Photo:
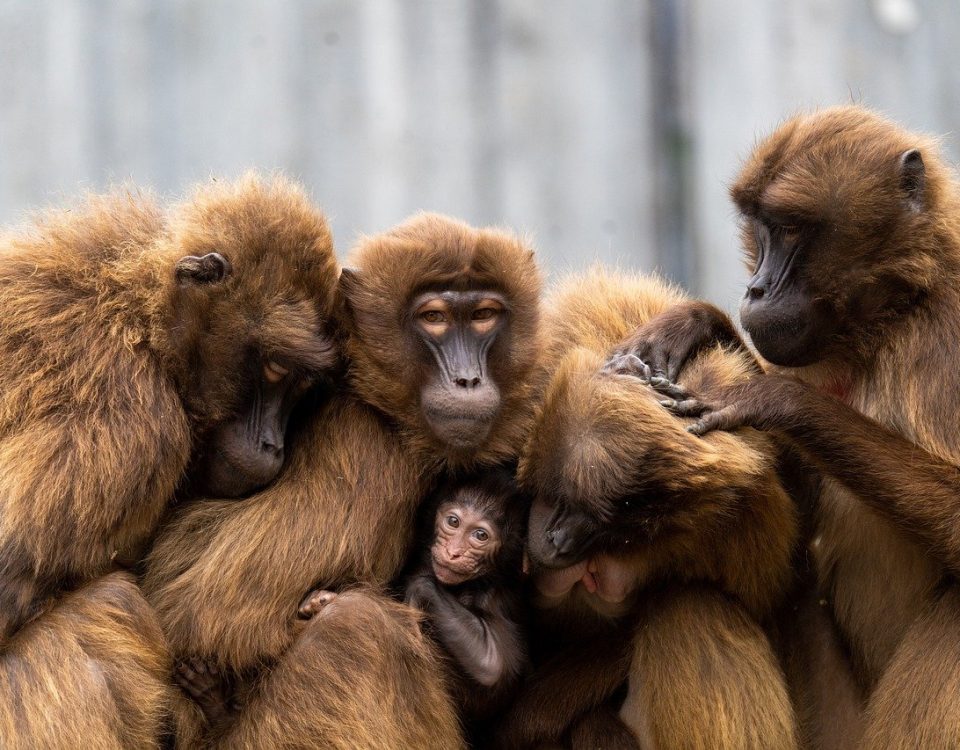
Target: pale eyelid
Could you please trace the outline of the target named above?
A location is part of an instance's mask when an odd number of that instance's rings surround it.
[[[428,312],[439,312],[446,315],[449,310],[448,305],[443,300],[437,299],[433,299],[422,303],[417,309],[416,314],[421,315]]]
[[[267,360],[263,366],[263,373],[265,378],[272,383],[277,383],[284,379],[289,373],[289,369],[271,360]]]

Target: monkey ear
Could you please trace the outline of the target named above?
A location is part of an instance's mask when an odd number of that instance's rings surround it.
[[[923,209],[925,186],[925,167],[919,149],[914,148],[903,153],[899,158],[900,181],[901,189],[906,193],[908,206],[911,210],[918,212]]]
[[[232,274],[232,266],[228,259],[219,253],[210,253],[203,256],[185,256],[176,263],[175,270],[175,276],[177,283],[181,285],[198,284],[213,284],[221,282]]]

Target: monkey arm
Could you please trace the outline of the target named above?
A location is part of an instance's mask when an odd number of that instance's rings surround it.
[[[624,340],[607,363],[606,367],[616,369],[620,361],[631,355],[636,357],[649,366],[651,377],[665,377],[669,380],[675,381],[686,363],[704,349],[718,343],[748,350],[729,317],[714,305],[698,300],[690,300],[672,306],[649,320]]]
[[[854,409],[808,385],[783,376],[768,375],[751,379],[747,384],[730,390],[718,399],[724,406],[715,410],[710,407],[691,428],[692,433],[702,434],[713,429],[731,429],[742,425],[784,433],[802,449],[825,474],[839,481],[875,511],[924,540],[949,568],[960,573],[960,468],[942,459]],[[690,400],[672,403],[674,411],[690,416],[705,405]]]
[[[489,688],[497,686],[505,679],[509,678],[524,656],[516,630],[496,604],[496,597],[492,597],[481,615],[476,614],[463,605],[453,594],[434,583],[429,586],[420,586],[419,591],[424,609],[429,612],[433,627],[438,639],[462,668],[478,683]]]

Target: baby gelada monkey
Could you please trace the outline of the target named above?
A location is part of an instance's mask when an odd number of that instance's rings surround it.
[[[497,470],[441,486],[424,506],[423,530],[404,588],[406,602],[426,613],[427,629],[451,658],[451,669],[466,724],[475,731],[481,721],[493,715],[506,703],[528,665],[522,629],[522,567],[528,504],[518,491],[509,472]]]

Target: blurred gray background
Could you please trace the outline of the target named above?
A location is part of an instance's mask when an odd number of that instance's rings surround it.
[[[283,170],[304,181],[331,217],[341,255],[359,232],[381,231],[419,208],[449,212],[475,223],[508,225],[532,235],[550,276],[600,260],[663,274],[731,309],[745,281],[726,186],[755,140],[795,110],[856,100],[878,108],[913,128],[942,133],[947,154],[956,159],[960,116],[960,4],[955,0],[283,0],[0,0],[0,223],[19,222],[31,210],[116,181],[131,180],[174,196],[207,175],[233,176],[249,167]]]

